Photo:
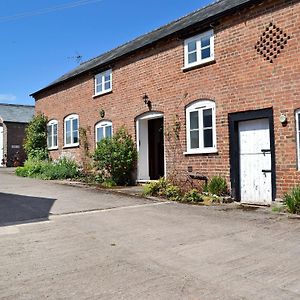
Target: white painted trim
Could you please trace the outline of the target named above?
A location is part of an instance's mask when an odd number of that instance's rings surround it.
[[[112,91],[112,84],[113,86],[112,77],[112,69],[109,69],[107,70],[96,75],[95,74],[94,81],[94,93],[95,93],[93,97],[97,97],[98,96],[103,95]],[[105,81],[105,76],[106,76],[109,75],[110,77],[110,81],[109,79],[110,84],[110,88],[109,89],[105,89],[105,83],[109,81]],[[101,84],[97,82],[99,81],[97,80],[101,80],[102,87],[102,91],[101,92],[97,92],[97,86]]]
[[[72,114],[65,117],[64,122],[64,147],[62,148],[67,148],[79,146],[79,116],[76,114]],[[76,143],[71,143],[67,144],[66,141],[66,122],[70,120],[75,120],[73,119],[77,119],[78,127],[78,142]],[[69,123],[72,125],[70,127],[71,131],[71,140],[73,140],[73,122]]]
[[[202,154],[217,153],[217,145],[216,122],[216,109],[215,102],[211,100],[200,100],[193,103],[186,107],[186,147],[187,151],[183,154]],[[201,112],[206,109],[212,109],[212,117],[213,143],[213,147],[204,147],[203,142],[203,116]],[[192,149],[190,146],[190,113],[198,110],[199,126],[199,148]]]
[[[215,59],[213,58],[209,59],[208,59],[204,61],[202,61],[198,63],[191,64],[187,66],[181,68],[182,71],[187,71],[195,68],[198,67],[204,66],[210,63],[215,62]]]
[[[297,109],[295,113],[296,127],[296,138],[297,146],[296,144],[297,152],[297,170],[300,171],[300,140],[299,133],[300,135],[299,121],[300,109]]]
[[[95,141],[97,146],[98,141],[99,143],[98,138],[97,129],[102,127],[103,129],[104,127],[104,138],[106,138],[105,129],[105,128],[110,126],[111,128],[111,132],[113,136],[113,125],[111,121],[102,121],[98,122],[95,126]]]
[[[54,145],[54,126],[52,125],[57,125],[57,129],[56,142],[57,146],[51,146],[49,147],[48,145],[48,150],[57,150],[58,148],[58,121],[54,119],[52,120],[50,120],[47,124],[47,133],[48,131],[48,126],[51,126],[51,135],[52,133],[51,145]],[[47,136],[47,144],[48,142],[48,134]]]
[[[153,119],[162,118],[164,117],[163,113],[154,112],[151,112],[147,113],[138,118],[138,120],[149,120]]]
[[[140,121],[145,121],[154,119],[163,118],[163,122],[164,120],[164,115],[163,113],[155,112],[151,112],[144,114],[136,119],[136,142],[138,155],[139,155],[140,149]],[[167,172],[166,157],[166,153],[165,134],[164,137],[164,177],[166,177]],[[150,180],[150,176],[149,179],[139,179],[139,160],[138,158],[137,169],[137,182],[143,183],[151,181]],[[149,157],[147,160],[148,165],[149,167]]]
[[[104,92],[97,94],[95,94],[91,97],[96,98],[102,96],[103,96],[112,92],[112,89],[111,89],[107,91],[104,91]]]
[[[203,154],[212,154],[216,153],[214,154],[218,153],[218,150],[216,149],[212,149],[208,148],[206,151],[206,149],[199,151],[190,151],[192,150],[182,153],[185,155]]]
[[[187,39],[184,42],[184,68],[182,69],[188,69],[192,67],[200,65],[205,64],[214,60],[215,59],[214,50],[214,31],[210,30],[205,32]],[[210,48],[210,57],[203,59],[201,57],[202,53],[201,52],[203,48],[201,47],[201,39],[204,37],[209,37],[210,39],[210,46],[204,47],[205,48]],[[196,43],[196,55],[197,59],[196,62],[190,63],[188,61],[188,54],[189,56],[188,47],[188,43],[195,41]]]

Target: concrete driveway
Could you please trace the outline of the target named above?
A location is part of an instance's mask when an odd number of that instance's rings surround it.
[[[13,169],[8,169],[0,168],[0,225],[9,225],[16,222],[22,222],[27,220],[46,219],[51,215],[57,215],[88,211],[98,210],[128,206],[135,204],[149,203],[149,201],[141,199],[118,197],[120,196],[104,191],[100,192],[93,188],[80,188],[72,186],[64,185],[49,181],[41,181],[28,178],[23,178],[15,176]]]
[[[39,211],[40,202],[46,201],[44,210],[57,215],[46,216],[42,222],[35,222],[15,220],[20,224],[0,227],[0,299],[177,299],[300,299],[300,221],[282,216],[269,214],[262,211],[247,211],[222,207],[215,208],[193,206],[164,202],[152,202],[147,200],[115,195],[92,190],[63,186],[48,182],[19,178],[0,170],[0,218],[7,218],[3,210],[8,209],[8,199],[15,205],[20,201],[19,210]],[[7,214],[13,213],[13,209],[9,207]]]

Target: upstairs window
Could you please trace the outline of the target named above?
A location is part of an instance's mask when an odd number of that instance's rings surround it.
[[[106,138],[110,138],[112,135],[112,122],[108,121],[102,121],[97,124],[96,124],[95,128],[96,138],[96,142],[100,142],[102,139]]]
[[[104,72],[100,73],[95,76],[95,96],[107,93],[111,91],[112,91],[112,71],[111,69]]]
[[[217,151],[216,146],[216,135],[215,112],[215,102],[207,100],[203,100],[194,103],[187,107],[186,112],[186,118],[187,122],[186,126],[187,130],[187,154],[208,153],[213,153]]]
[[[47,125],[47,145],[49,150],[53,149],[57,149],[58,147],[58,121],[56,120],[51,120]]]
[[[64,140],[65,146],[69,146],[67,147],[74,146],[78,146],[79,144],[79,119],[78,115],[74,114],[72,114],[65,118],[64,125]]]
[[[214,35],[213,30],[211,30],[201,34],[185,40],[184,50],[185,58],[185,66],[186,68],[191,67],[209,62],[214,60]]]

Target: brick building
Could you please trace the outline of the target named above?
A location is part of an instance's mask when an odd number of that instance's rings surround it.
[[[56,158],[64,152],[71,152],[79,161],[83,158],[79,140],[78,127],[87,128],[90,147],[94,148],[97,140],[110,135],[124,124],[136,140],[139,157],[137,168],[137,181],[143,181],[173,174],[184,179],[188,172],[198,173],[204,176],[223,175],[230,184],[232,194],[238,201],[269,204],[300,181],[299,141],[300,77],[300,5],[299,1],[269,0],[264,1],[244,0],[221,0],[91,60],[84,63],[44,88],[32,94],[36,101],[36,111],[45,113],[51,121],[48,128],[48,141],[52,156]]]
[[[0,166],[8,166],[8,167],[21,164],[25,161],[26,155],[23,148],[23,144],[25,135],[25,129],[27,125],[34,116],[34,106],[19,105],[9,104],[0,104]]]

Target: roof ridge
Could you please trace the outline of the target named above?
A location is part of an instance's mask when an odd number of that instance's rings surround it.
[[[16,104],[4,103],[0,103],[0,106],[6,106],[21,107],[35,107],[35,105],[30,105],[20,104]]]
[[[139,36],[117,47],[103,53],[86,61],[62,75],[58,78],[43,88],[30,94],[33,97],[39,93],[47,89],[86,72],[95,70],[100,67],[103,68],[117,59],[119,59],[125,55],[129,55],[135,51],[139,50],[167,37],[171,36],[176,33],[180,32],[198,24],[205,24],[208,20],[212,20],[218,18],[223,15],[231,12],[235,9],[248,5],[251,3],[264,1],[262,0],[217,0],[179,18],[149,32]]]
[[[125,46],[132,42],[133,42],[151,33],[153,33],[163,28],[179,21],[187,17],[195,14],[202,10],[206,9],[209,7],[214,5],[218,2],[224,1],[226,0],[215,0],[215,1],[193,11],[172,21],[147,32],[132,39],[112,49],[106,51],[96,56],[81,63],[80,62],[80,66],[81,66],[105,55],[109,53]]]

